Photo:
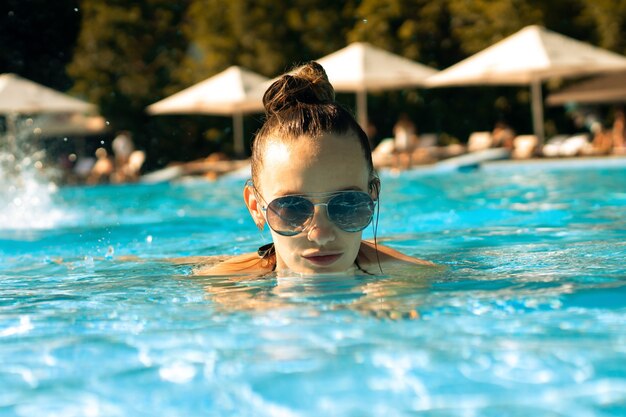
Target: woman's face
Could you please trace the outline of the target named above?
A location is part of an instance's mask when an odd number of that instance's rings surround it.
[[[281,196],[293,194],[325,193],[346,190],[358,190],[368,192],[368,187],[370,174],[357,137],[329,134],[314,140],[305,137],[290,143],[270,139],[267,143],[264,152],[263,164],[256,186],[264,200],[268,203]],[[328,219],[325,206],[316,206],[312,223],[305,231],[294,236],[283,236],[271,231],[276,251],[278,271],[286,269],[298,273],[320,273],[343,272],[352,268],[358,253],[361,241],[361,232],[344,232]],[[257,202],[252,192],[248,194],[247,203],[252,214],[258,222],[263,219],[260,208],[265,205],[262,200]]]

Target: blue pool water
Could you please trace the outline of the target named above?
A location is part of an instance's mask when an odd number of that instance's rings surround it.
[[[253,250],[269,238],[258,233],[241,202],[242,179],[232,178],[210,183],[196,181],[170,185],[138,185],[51,189],[43,185],[15,203],[16,189],[0,209],[0,416],[619,416],[626,412],[626,168],[505,164],[498,168],[465,173],[408,172],[396,177],[384,174],[378,235],[387,245],[440,264],[444,268],[388,271],[386,276],[253,278],[191,277],[191,266],[169,263],[167,258],[240,253]]]

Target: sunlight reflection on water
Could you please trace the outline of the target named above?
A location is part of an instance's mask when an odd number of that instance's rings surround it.
[[[53,228],[18,232],[2,225],[0,233],[0,415],[258,415],[263,416],[374,415],[491,416],[514,415],[558,416],[626,415],[626,244],[626,214],[622,192],[626,171],[616,169],[609,174],[601,171],[520,173],[507,177],[477,173],[424,176],[411,173],[384,179],[378,242],[438,263],[441,268],[386,269],[384,276],[191,277],[191,266],[171,264],[164,258],[241,253],[254,250],[268,238],[259,236],[240,199],[241,180],[150,186],[139,185],[59,189],[53,196],[52,206],[75,216],[61,219]],[[594,187],[581,186],[592,180]]]

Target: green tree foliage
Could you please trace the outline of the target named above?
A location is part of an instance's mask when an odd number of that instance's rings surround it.
[[[475,53],[528,25],[535,24],[543,24],[542,10],[528,0],[475,0],[471,1],[461,0],[449,0],[452,19],[453,32],[460,42],[463,51],[469,54]]]
[[[130,4],[126,1],[101,1],[86,0],[81,3],[83,17],[82,28],[75,51],[74,58],[68,67],[68,72],[75,80],[75,90],[85,94],[89,99],[97,103],[108,113],[123,120],[125,112],[146,105],[159,97],[165,85],[171,82],[170,74],[180,60],[186,43],[178,28],[185,3],[162,0],[146,0]]]
[[[66,69],[75,82],[74,90],[86,96],[88,100],[99,105],[102,113],[110,122],[113,129],[128,129],[134,132],[138,145],[152,153],[153,161],[155,154],[168,154],[173,150],[180,149],[180,143],[176,148],[167,135],[178,130],[173,126],[160,120],[152,120],[145,113],[146,106],[170,93],[175,80],[172,76],[183,56],[187,44],[179,27],[186,8],[186,2],[172,2],[165,0],[144,0],[130,3],[122,0],[83,0],[81,4],[82,24],[73,59]],[[186,135],[180,134],[180,141],[185,142]]]
[[[626,54],[626,16],[626,0],[582,0],[583,6],[583,11],[581,16],[581,20],[588,19],[595,30],[597,38],[597,44],[602,47],[624,54]]]
[[[333,52],[347,45],[348,33],[359,17],[355,15],[356,1],[350,0],[339,1],[333,0],[303,0],[288,8],[286,15],[286,23],[295,37],[296,45],[295,49],[300,52],[294,55],[297,61],[306,61],[316,59]]]
[[[392,0],[388,1],[372,0],[363,0],[356,10],[357,18],[354,26],[348,35],[348,41],[364,41],[433,67],[450,64],[459,57],[458,43],[452,36],[450,29],[450,18],[448,0]]]
[[[204,79],[232,65],[239,65],[270,77],[274,76],[288,69],[295,63],[314,59],[345,46],[346,19],[350,19],[352,5],[331,0],[303,0],[291,6],[275,0],[192,0],[187,12],[184,28],[189,44],[189,49],[179,78],[189,84]]]
[[[261,73],[268,74],[276,72],[284,60],[284,48],[290,45],[280,45],[280,39],[285,36],[287,30],[284,25],[275,27],[270,17],[272,13],[283,13],[279,3],[263,0],[257,2],[249,0],[191,0],[183,28],[189,43],[189,48],[183,66],[184,70],[179,76],[181,80],[191,83],[204,79],[232,65],[240,65]]]
[[[144,113],[145,106],[234,65],[240,65],[270,77],[276,76],[296,63],[318,58],[356,41],[365,41],[433,67],[443,69],[531,24],[540,24],[558,32],[622,53],[626,52],[626,41],[623,35],[626,24],[626,0],[300,0],[296,2],[273,0],[188,0],[177,2],[162,0],[140,0],[130,3],[120,0],[83,0],[81,4],[82,24],[73,60],[67,70],[75,82],[75,89],[100,106],[116,128],[132,128],[165,161],[169,158],[188,159],[228,143],[230,119],[214,117],[148,118]],[[490,129],[498,118],[505,118],[523,133],[531,130],[527,88],[414,89],[370,95],[369,110],[379,129],[379,138],[389,135],[397,113],[407,110],[418,123],[420,131],[445,132],[464,140],[472,130]],[[258,118],[247,118],[247,132],[258,128]],[[549,118],[563,111],[553,109],[547,114]],[[353,100],[352,95],[341,95],[342,99]]]

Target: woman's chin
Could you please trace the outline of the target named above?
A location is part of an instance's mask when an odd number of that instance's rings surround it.
[[[294,275],[303,276],[340,275],[354,275],[356,268],[354,265],[351,265],[347,267],[323,268],[299,267],[292,268],[286,267],[277,269],[277,274],[280,276]]]

